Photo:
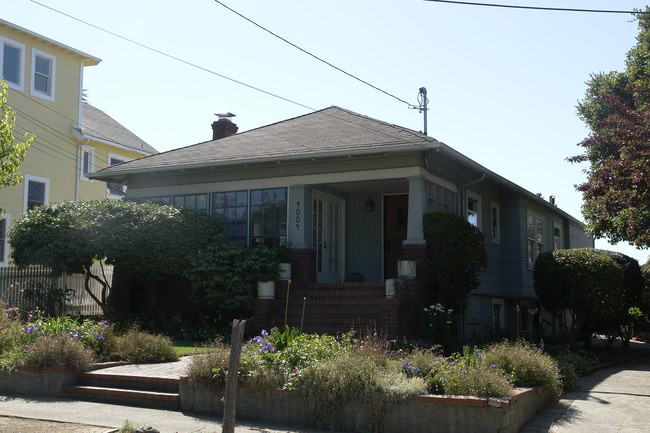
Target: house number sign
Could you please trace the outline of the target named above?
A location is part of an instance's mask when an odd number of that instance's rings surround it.
[[[296,229],[298,232],[300,228],[301,216],[300,201],[296,201],[297,207],[295,211],[295,217]]]

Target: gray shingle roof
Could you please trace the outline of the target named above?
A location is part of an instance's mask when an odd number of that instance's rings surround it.
[[[325,109],[220,139],[196,144],[106,168],[99,175],[118,172],[124,173],[148,170],[197,166],[222,165],[251,161],[280,160],[320,155],[325,156],[340,153],[356,154],[372,151],[392,150],[422,145],[428,142],[435,143],[434,139],[418,132],[374,119],[334,106]]]
[[[82,114],[82,133],[87,136],[90,136],[126,147],[145,154],[157,154],[158,151],[115,120],[102,111],[87,103],[83,103]]]

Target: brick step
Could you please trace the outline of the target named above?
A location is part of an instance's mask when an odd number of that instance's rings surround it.
[[[151,377],[127,375],[105,374],[100,372],[85,372],[80,374],[77,381],[78,385],[94,386],[98,387],[115,388],[150,391],[177,393],[180,385],[180,379]]]
[[[127,389],[82,385],[63,385],[62,390],[68,397],[99,402],[111,403],[136,406],[159,409],[178,410],[180,407],[180,400],[179,393],[162,392]]]

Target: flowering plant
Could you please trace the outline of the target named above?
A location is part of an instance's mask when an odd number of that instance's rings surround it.
[[[101,353],[104,348],[106,340],[106,335],[110,327],[107,321],[98,322],[92,321],[82,321],[66,316],[57,318],[47,318],[37,317],[36,320],[26,323],[23,328],[23,334],[26,340],[31,341],[43,336],[63,335],[69,338],[80,341],[83,345],[91,349],[97,354]]]
[[[441,303],[437,303],[423,309],[423,335],[432,343],[440,344],[448,348],[452,341],[453,309],[444,307]]]

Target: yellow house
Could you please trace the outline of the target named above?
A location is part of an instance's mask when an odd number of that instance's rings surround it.
[[[157,151],[103,112],[82,101],[84,67],[100,64],[100,59],[0,19],[0,76],[9,86],[8,103],[16,113],[15,137],[22,140],[24,133],[36,136],[20,169],[24,176],[23,182],[13,188],[0,189],[0,262],[0,266],[8,264],[9,254],[6,235],[12,223],[32,207],[59,201],[108,197],[121,198],[124,192],[120,186],[89,179],[87,174],[110,165],[150,155]]]

